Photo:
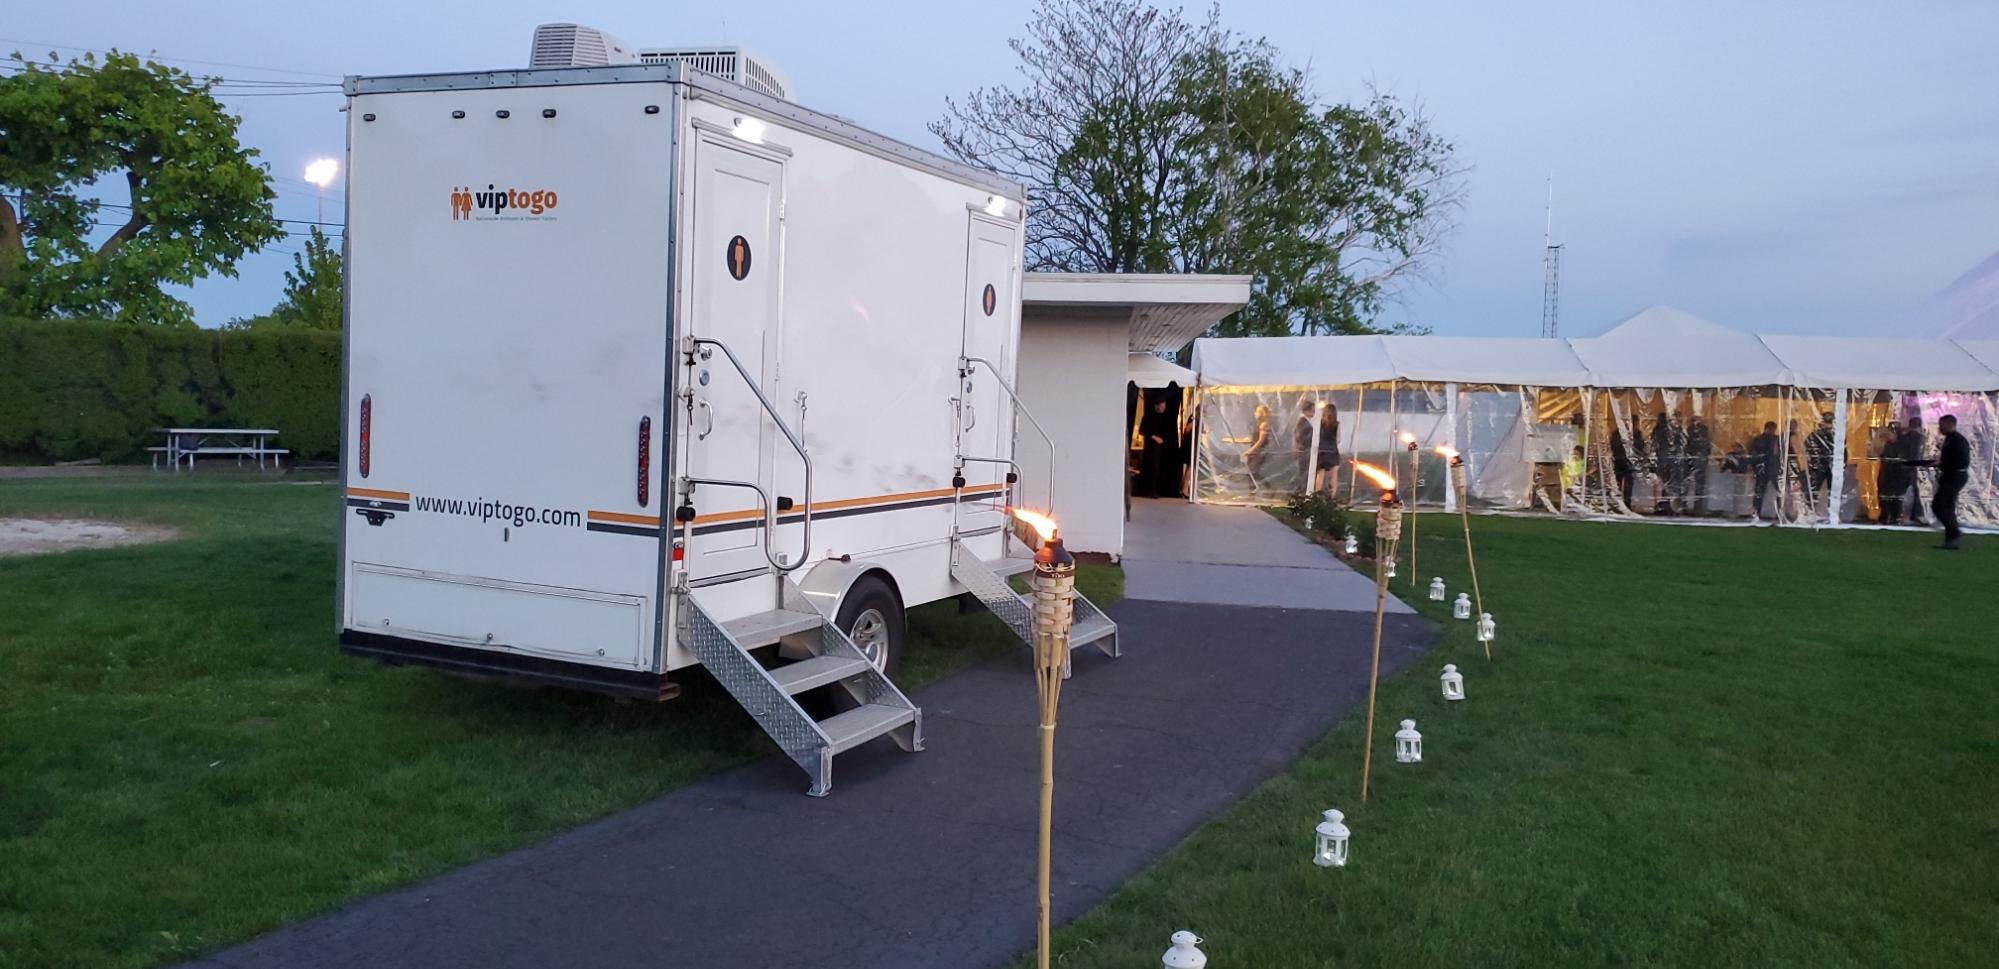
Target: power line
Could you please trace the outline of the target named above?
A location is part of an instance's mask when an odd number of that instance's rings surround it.
[[[188,58],[171,57],[150,51],[146,56],[156,61],[181,63],[259,71],[307,77],[329,78],[339,82],[343,75],[329,73],[265,67],[238,63],[211,61]],[[105,54],[111,49],[84,47],[26,40],[15,38],[0,37],[0,43],[17,44],[35,47]]]
[[[226,98],[288,96],[330,95],[345,93],[339,84],[310,82],[272,82],[268,85],[261,82],[226,81],[213,76],[191,75],[196,80],[210,82],[206,92],[217,97]],[[48,62],[23,61],[10,64],[0,63],[0,76],[20,76],[30,72],[30,66],[45,69],[45,73],[62,74],[71,72],[67,66]]]
[[[273,220],[281,223],[327,227],[344,227],[344,223],[323,221],[276,218]],[[96,201],[99,206],[131,211],[133,207],[128,204],[113,203],[102,201]]]

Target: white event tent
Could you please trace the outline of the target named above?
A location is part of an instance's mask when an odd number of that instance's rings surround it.
[[[1474,508],[1596,516],[1664,516],[1825,524],[1896,523],[1923,515],[1935,472],[1916,463],[1936,455],[1936,418],[1953,413],[1972,444],[1973,466],[1959,509],[1966,524],[1999,524],[1999,342],[1751,334],[1659,305],[1640,312],[1597,337],[1563,339],[1382,335],[1198,340],[1192,358],[1201,389],[1194,497],[1203,502],[1278,504],[1311,482],[1368,504],[1374,494],[1351,468],[1356,458],[1390,469],[1419,503],[1455,507],[1434,445],[1447,444],[1464,454],[1469,470],[1468,497]]]

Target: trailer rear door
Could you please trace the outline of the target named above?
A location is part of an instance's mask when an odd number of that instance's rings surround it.
[[[671,119],[646,107],[673,102],[665,85],[623,84],[358,94],[350,107],[349,266],[344,612],[346,628],[379,635],[627,669],[649,669],[654,661],[665,453]]]

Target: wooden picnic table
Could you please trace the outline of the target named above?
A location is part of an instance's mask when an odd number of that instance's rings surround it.
[[[266,428],[159,428],[166,436],[165,447],[147,448],[154,456],[154,468],[163,455],[177,473],[184,458],[190,472],[198,455],[234,455],[240,467],[245,457],[253,457],[261,470],[265,465],[265,459],[269,457],[273,467],[279,467],[283,456],[290,452],[286,449],[269,447],[269,440],[279,435],[279,430]]]

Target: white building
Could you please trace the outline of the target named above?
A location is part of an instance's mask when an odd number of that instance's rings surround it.
[[[1069,549],[1120,556],[1123,550],[1130,433],[1126,391],[1133,364],[1149,374],[1171,365],[1160,359],[1157,366],[1134,354],[1175,352],[1247,302],[1250,292],[1249,276],[1029,273],[1025,275],[1018,389],[1024,406],[1053,440],[1056,455],[1053,504]],[[1022,501],[1036,504],[1047,501],[1048,447],[1023,419],[1016,453],[1023,466]],[[1192,389],[1192,372],[1186,372],[1183,389]]]

